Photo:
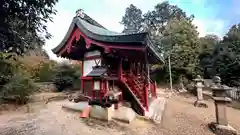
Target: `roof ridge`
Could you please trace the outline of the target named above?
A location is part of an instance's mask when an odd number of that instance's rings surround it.
[[[82,9],[78,9],[76,12],[76,16],[74,18],[78,17],[82,19],[83,20],[84,20],[89,23],[93,25],[101,28],[106,29],[106,28],[96,21],[89,16],[85,13],[84,13]]]

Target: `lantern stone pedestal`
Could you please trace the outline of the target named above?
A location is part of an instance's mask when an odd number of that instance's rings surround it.
[[[203,82],[203,80],[199,74],[196,79],[193,80],[196,82],[196,86],[194,87],[196,87],[197,95],[197,99],[194,103],[195,108],[196,107],[200,107],[207,108],[208,107],[206,103],[204,102],[203,97],[202,88],[204,87]]]
[[[232,89],[227,86],[224,86],[220,84],[221,80],[220,77],[215,77],[214,84],[212,87],[213,95],[215,97],[213,97],[215,105],[216,121],[209,124],[209,127],[215,134],[220,135],[237,135],[237,131],[232,127],[229,124],[228,126],[227,114],[227,110],[226,112],[227,106],[227,104],[231,102],[231,99],[226,96],[226,91],[230,90]]]

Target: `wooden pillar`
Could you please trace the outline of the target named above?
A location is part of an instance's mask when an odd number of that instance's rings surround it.
[[[133,65],[131,60],[129,60],[130,73],[130,75],[132,75],[132,71]]]
[[[88,92],[89,94],[89,98],[90,96],[93,100],[93,93],[94,85],[94,81],[92,80],[88,80],[92,82],[92,88],[88,90],[90,91]]]
[[[81,61],[81,73],[82,77],[83,75],[84,69],[83,71],[84,65],[84,61]],[[81,88],[84,93],[85,96],[84,85],[84,81],[85,80],[81,79]]]
[[[141,64],[141,76],[144,80],[144,64],[142,60],[140,64]]]
[[[154,97],[157,97],[156,88],[157,90],[157,84],[155,80],[154,83]]]
[[[96,97],[95,96],[94,83],[96,81],[92,80],[93,84],[92,89],[92,98],[95,99]]]
[[[122,80],[122,58],[120,58],[119,62],[118,73],[119,79]]]
[[[114,79],[113,81],[112,84],[113,82],[112,87],[112,91],[114,91]]]
[[[136,64],[135,68],[136,66],[136,76],[138,76],[138,70],[139,72],[138,67],[139,69],[138,65],[138,61],[136,61],[135,66]]]
[[[136,72],[135,66],[136,67],[135,65],[135,61],[133,61],[133,72],[134,76]]]
[[[106,90],[105,88],[105,93],[108,92],[109,88],[109,84],[107,79],[105,82]]]
[[[149,77],[149,65],[147,57],[147,51],[145,54],[145,66],[147,66],[147,72],[148,78],[147,76],[147,81],[144,81],[144,92],[145,96],[144,94],[145,99],[146,109],[148,112],[148,107],[149,103],[148,99],[149,97],[148,96],[148,92],[150,85],[150,81],[148,77]]]
[[[100,85],[100,100],[102,103],[102,98],[105,94],[104,89],[104,80],[101,80]]]
[[[146,83],[144,83],[144,96],[146,109],[148,112],[149,108],[149,104],[148,97],[149,99],[148,94],[148,85],[147,87]]]

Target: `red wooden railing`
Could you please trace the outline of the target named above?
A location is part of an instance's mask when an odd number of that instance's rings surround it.
[[[147,87],[148,89],[148,84],[143,83],[145,82],[144,80],[140,80],[140,78],[139,78],[133,74],[125,74],[124,78],[125,82],[130,88],[130,89],[135,95],[138,99],[143,107],[147,110],[148,110],[148,92]]]
[[[148,73],[143,72],[143,76],[145,80],[146,78],[147,82],[149,78],[150,84],[150,88],[152,95],[152,97],[157,97],[156,92],[157,84],[156,86],[156,81],[154,81],[146,74]]]

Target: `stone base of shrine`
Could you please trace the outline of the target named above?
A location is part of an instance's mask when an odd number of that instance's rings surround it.
[[[232,127],[228,125],[228,126],[221,125],[213,122],[209,124],[209,127],[215,134],[220,135],[237,135],[237,131]]]
[[[208,108],[208,105],[202,100],[198,100],[194,102],[194,106],[197,107],[204,108]]]
[[[97,106],[92,106],[90,112],[90,117],[106,121],[109,121],[113,119],[116,120],[126,123],[130,123],[136,118],[136,114],[132,108],[127,107],[123,106],[119,106],[119,107],[120,108],[116,109],[115,110],[113,106],[108,108],[103,108],[99,106],[95,105]]]
[[[90,112],[90,117],[96,118],[97,119],[104,120],[108,121],[112,119],[114,108],[113,106],[112,106],[108,108],[102,108],[101,106],[93,105],[92,106]]]

